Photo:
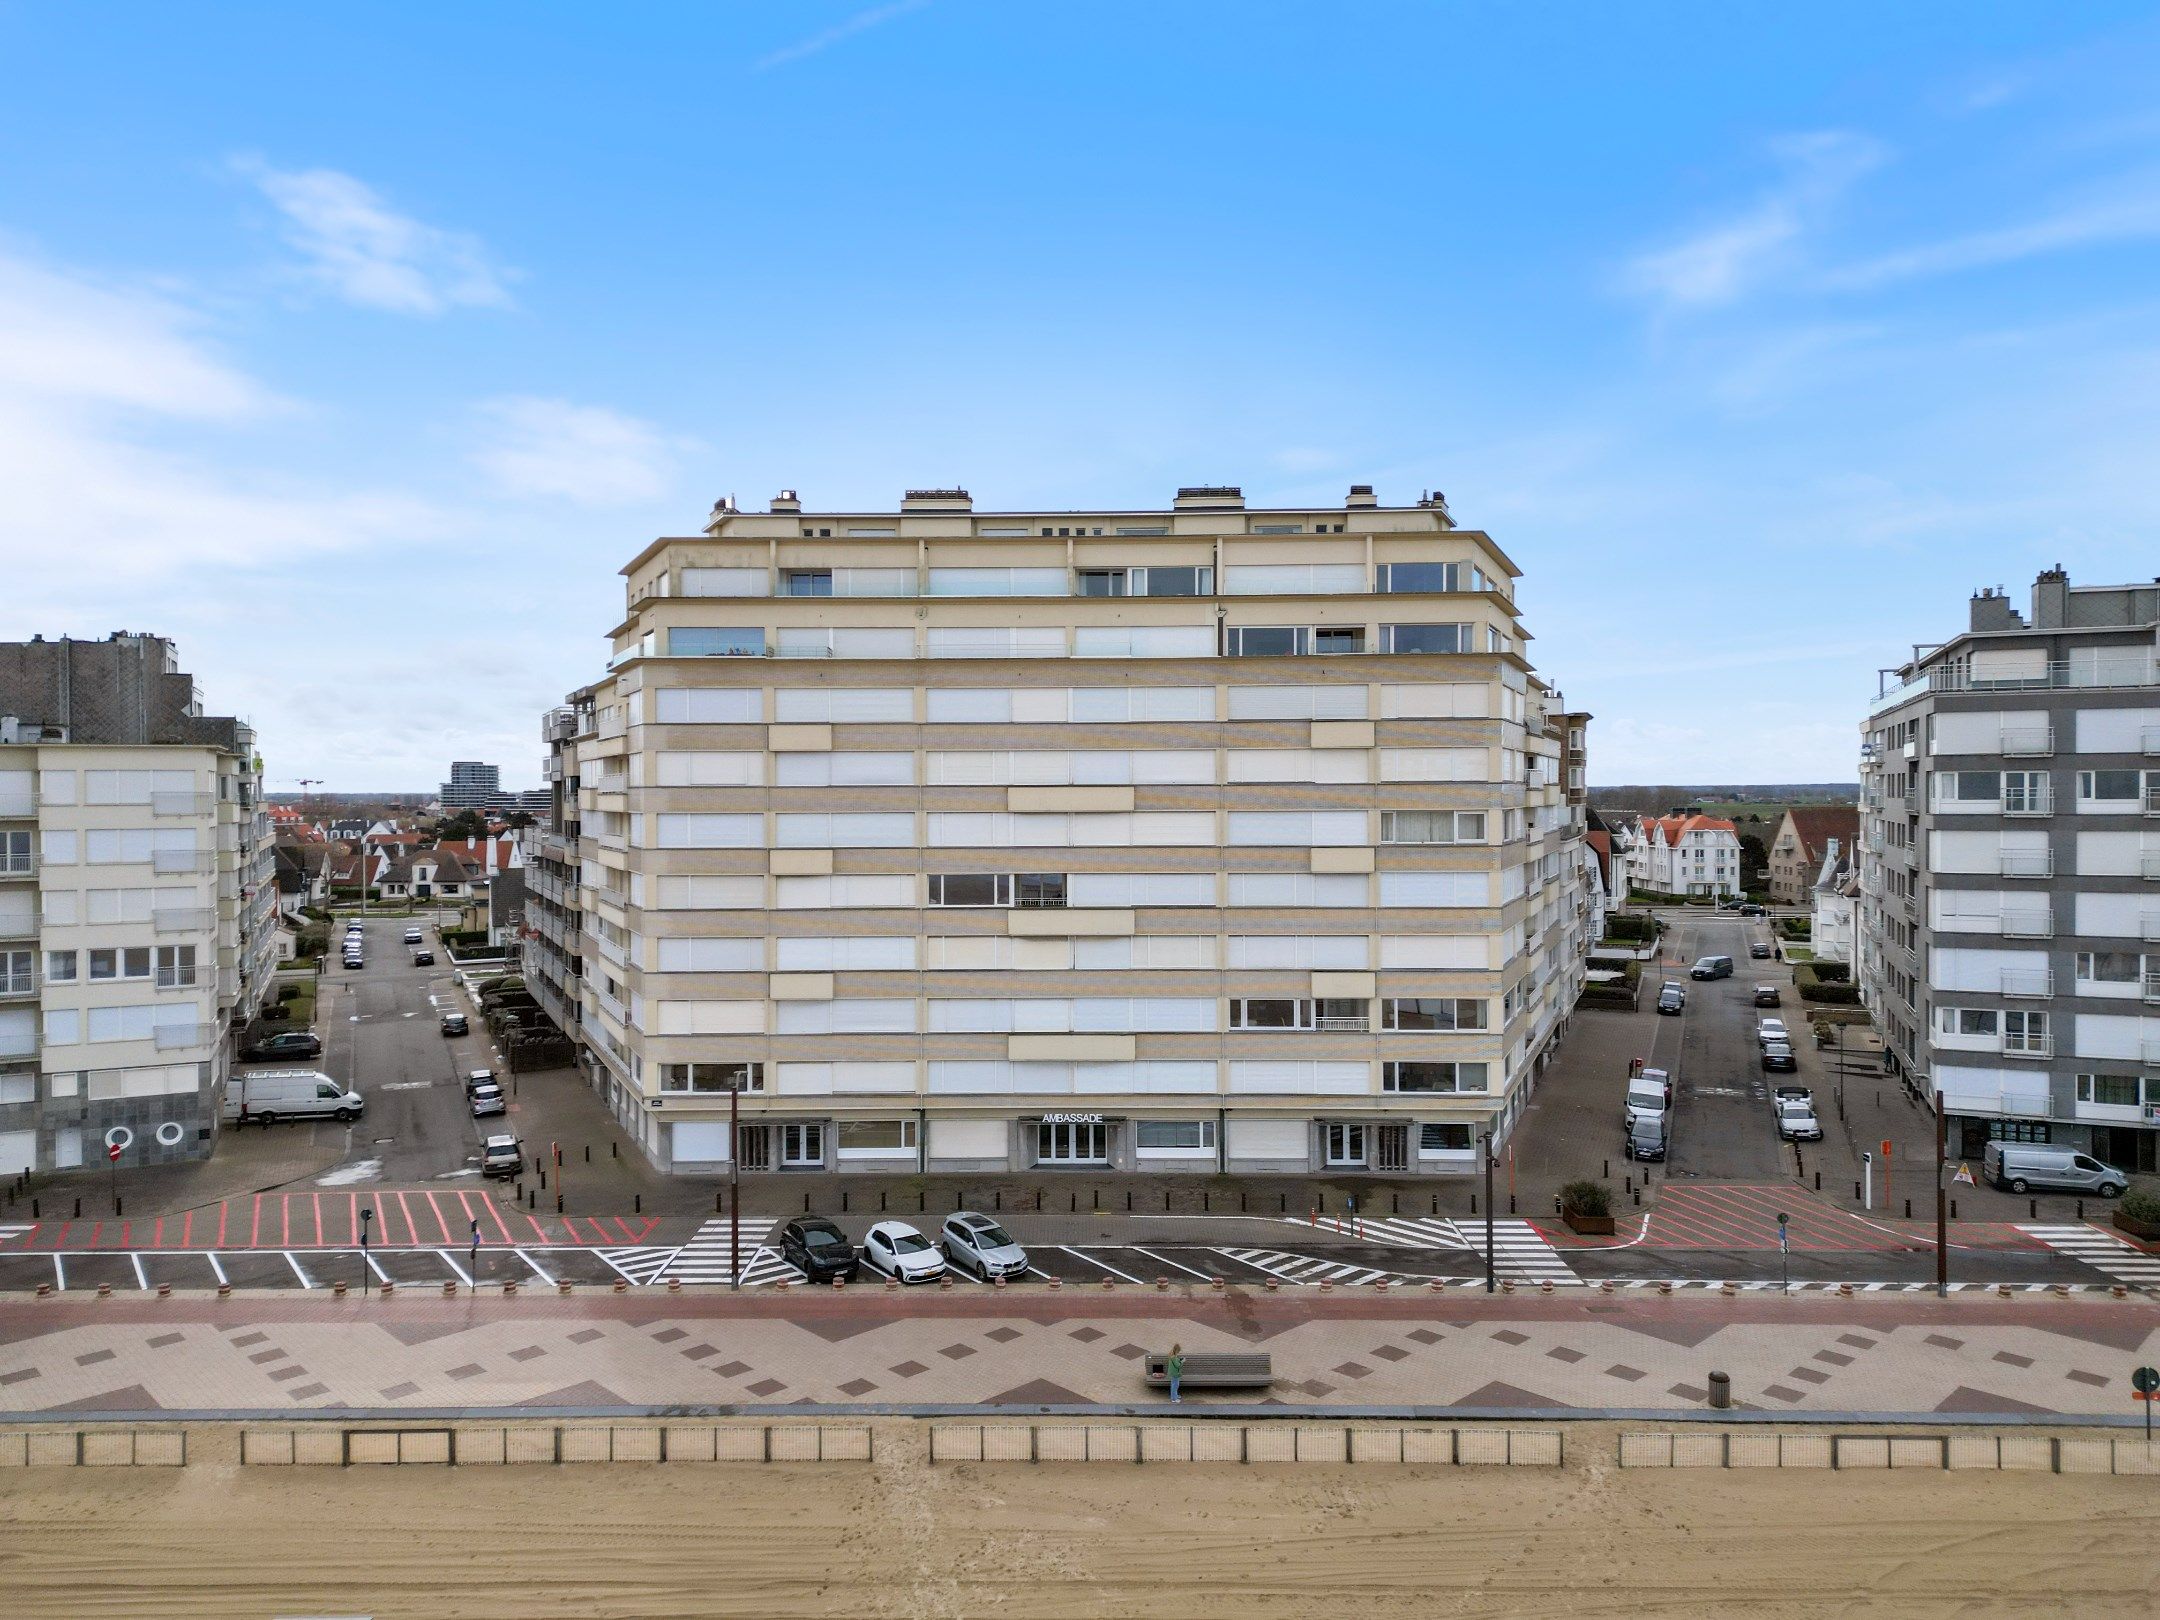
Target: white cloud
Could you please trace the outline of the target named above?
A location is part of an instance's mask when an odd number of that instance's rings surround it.
[[[1738,214],[1665,247],[1637,256],[1622,277],[1625,288],[1670,308],[1716,306],[1736,301],[1793,259],[1803,238],[1852,184],[1883,161],[1884,149],[1869,137],[1846,131],[1825,131],[1784,138],[1772,150],[1787,171],[1784,178]]]
[[[688,446],[644,421],[610,409],[533,396],[505,396],[479,405],[481,441],[471,458],[503,493],[518,498],[561,498],[588,505],[622,504],[658,498],[673,486],[678,452]]]
[[[849,38],[927,6],[930,0],[897,0],[893,3],[866,8],[834,25],[795,43],[776,50],[758,59],[754,65],[756,71],[762,72],[813,56]]]
[[[508,282],[514,274],[494,264],[477,237],[428,225],[389,207],[373,189],[352,176],[328,169],[281,171],[250,157],[233,163],[281,211],[285,242],[303,258],[307,275],[350,303],[404,314],[435,315],[457,306],[499,306],[509,303]]]
[[[2142,176],[2111,195],[2091,197],[2024,224],[1962,235],[1894,252],[1826,275],[1825,285],[1840,292],[1870,290],[1887,285],[2101,245],[2160,237],[2160,177]]]

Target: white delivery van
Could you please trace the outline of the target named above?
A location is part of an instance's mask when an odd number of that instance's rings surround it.
[[[1647,1070],[1629,1079],[1624,1106],[1624,1124],[1631,1125],[1641,1115],[1662,1115],[1668,1108],[1667,1086],[1663,1071]]]
[[[357,1118],[364,1112],[364,1098],[322,1072],[303,1070],[254,1072],[234,1075],[227,1083],[223,1119],[236,1124],[254,1123],[267,1126],[282,1120],[330,1118],[345,1122]]]

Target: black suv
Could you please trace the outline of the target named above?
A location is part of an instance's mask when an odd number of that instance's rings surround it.
[[[782,1230],[779,1247],[784,1260],[798,1269],[812,1282],[854,1277],[857,1265],[857,1252],[838,1226],[824,1218],[812,1216],[793,1219]]]

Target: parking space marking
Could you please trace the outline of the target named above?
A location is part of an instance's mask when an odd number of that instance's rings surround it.
[[[1148,1249],[1135,1245],[1130,1248],[1133,1253],[1143,1255],[1203,1281],[1213,1282],[1213,1274],[1202,1272]]]
[[[521,1246],[515,1246],[514,1251],[539,1278],[543,1284],[554,1287],[556,1280]]]
[[[1120,1279],[1137,1284],[1141,1280],[1101,1261],[1077,1247],[1060,1245],[1061,1251],[1098,1268]]]
[[[223,1267],[220,1257],[215,1250],[206,1253],[209,1263],[217,1282],[221,1286],[229,1286],[229,1279]]]
[[[2084,1224],[2054,1225],[2020,1225],[2019,1230],[2037,1239],[2059,1253],[2065,1254],[2121,1282],[2147,1286],[2160,1285],[2160,1259],[2096,1227]]]
[[[672,1247],[650,1248],[596,1248],[593,1253],[625,1280],[636,1286],[643,1286],[655,1282],[664,1272],[680,1250]]]
[[[729,1217],[714,1217],[703,1220],[693,1237],[670,1258],[661,1275],[687,1283],[727,1283],[734,1277],[732,1269],[736,1245],[735,1231],[739,1227],[740,1250],[746,1255],[744,1282],[757,1257],[755,1252],[777,1222],[773,1218],[737,1217],[732,1225]]]
[[[57,1291],[65,1292],[67,1288],[65,1269],[60,1252],[56,1249],[53,1254],[53,1261]]]
[[[436,1251],[445,1264],[459,1282],[467,1286],[473,1286],[473,1278],[458,1262],[449,1250],[443,1249]]]
[[[130,1252],[130,1256],[139,1288],[146,1292],[150,1286],[144,1268],[141,1252]]]
[[[312,1289],[316,1286],[301,1266],[297,1258],[290,1250],[282,1251],[291,1269],[303,1288]]]

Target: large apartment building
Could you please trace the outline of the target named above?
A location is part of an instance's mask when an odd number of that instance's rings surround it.
[[[1860,984],[1892,1062],[1943,1097],[1954,1151],[1975,1156],[1989,1138],[2051,1142],[2088,1151],[2122,1168],[2154,1171],[2160,1123],[2160,583],[2075,588],[2059,567],[2038,576],[2028,618],[1992,589],[1972,597],[1968,630],[1890,670],[1863,726]]]
[[[1439,498],[1386,508],[1362,485],[1335,507],[1249,511],[1237,488],[1185,488],[1168,511],[976,513],[965,490],[910,491],[896,512],[811,512],[789,491],[759,514],[719,505],[702,536],[658,539],[633,558],[607,673],[544,723],[559,805],[529,874],[528,961],[536,995],[580,1042],[595,1083],[656,1163],[678,1168],[984,1171],[1064,1165],[1159,1170],[1470,1172],[1479,1136],[1505,1137],[1580,988],[1594,901],[1566,771],[1580,771],[1583,724],[1529,669],[1513,564],[1485,533],[1455,528]],[[742,1140],[729,1140],[729,1091],[740,1090]]]
[[[121,1167],[207,1156],[215,1143],[232,1031],[261,1006],[274,972],[277,889],[253,735],[240,721],[203,714],[196,688],[164,638],[120,633],[101,641],[47,640],[0,644],[0,1173],[100,1163],[118,1145]]]

